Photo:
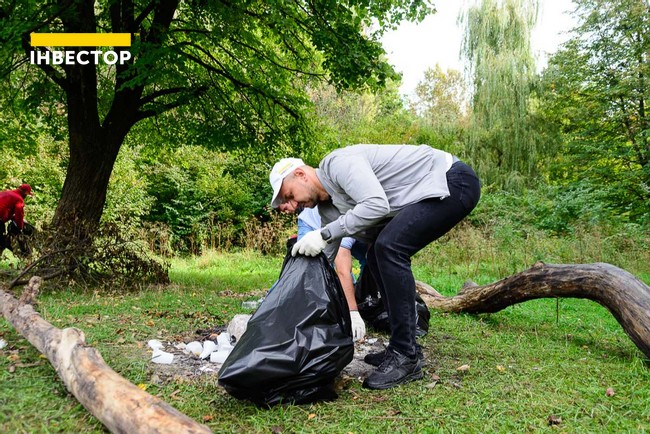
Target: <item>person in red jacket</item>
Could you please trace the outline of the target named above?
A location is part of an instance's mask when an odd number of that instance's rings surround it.
[[[13,221],[20,230],[22,230],[24,226],[24,200],[27,195],[33,196],[30,184],[22,184],[17,189],[4,191],[0,192],[0,251],[4,248],[9,247],[5,235],[6,228],[5,226],[8,221]]]

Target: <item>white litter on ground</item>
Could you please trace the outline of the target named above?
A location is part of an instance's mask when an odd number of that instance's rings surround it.
[[[205,359],[209,357],[213,352],[217,350],[217,344],[214,342],[210,340],[206,340],[203,344],[203,349],[200,355],[199,356],[200,359]]]
[[[250,319],[252,315],[248,314],[236,314],[230,322],[227,328],[227,331],[237,342],[247,329],[247,324]]]
[[[161,341],[154,339],[148,341],[148,346],[153,350],[161,350],[164,348],[164,344]]]
[[[216,351],[218,352],[213,352],[210,356],[210,362],[212,363],[223,364],[227,358],[230,353],[230,351]]]
[[[0,349],[5,348],[8,344],[6,343],[8,342],[3,339],[0,339]]]
[[[225,331],[216,336],[216,342],[208,339],[203,342],[197,341],[173,343],[168,343],[168,347],[169,351],[165,351],[165,344],[159,340],[153,339],[148,341],[148,346],[153,350],[151,358],[152,363],[163,364],[183,363],[184,360],[195,360],[197,362],[200,360],[205,360],[207,364],[203,365],[197,369],[201,372],[218,372],[220,366],[216,365],[222,365],[234,347],[231,342],[231,335]]]
[[[191,341],[193,342],[190,342],[186,345],[185,352],[190,354],[196,357],[199,357],[203,351],[203,346],[200,342],[196,341]]]
[[[224,333],[219,334],[217,338],[218,350],[221,351],[230,351],[233,349],[233,345],[231,343],[231,336],[228,332],[224,332]]]
[[[159,382],[181,377],[191,378],[202,375],[216,375],[245,330],[251,315],[235,315],[225,331],[209,333],[203,337],[204,341],[193,340],[189,342],[169,342],[165,344],[155,339],[149,340],[149,347],[153,350],[152,361],[156,366],[152,378]],[[382,351],[385,347],[384,339],[368,336],[364,339],[355,342],[354,358],[341,374],[344,377],[350,377],[360,379],[364,378],[375,368],[363,362],[363,357],[370,352]]]
[[[153,351],[152,358],[152,362],[160,364],[172,364],[174,359],[174,354],[163,351],[159,349],[157,349]]]

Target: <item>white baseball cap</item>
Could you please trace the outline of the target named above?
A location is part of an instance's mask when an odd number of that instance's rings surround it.
[[[271,204],[273,208],[277,208],[281,204],[281,200],[278,197],[284,178],[293,172],[296,168],[306,165],[300,158],[284,158],[274,165],[270,173],[269,178],[273,191],[272,201]]]

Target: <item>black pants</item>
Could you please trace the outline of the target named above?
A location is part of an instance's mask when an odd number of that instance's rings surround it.
[[[439,238],[449,231],[473,210],[480,198],[480,183],[476,174],[470,167],[461,161],[456,161],[447,173],[447,179],[450,196],[442,200],[438,198],[427,199],[403,208],[381,231],[368,251],[367,265],[377,283],[389,315],[391,330],[390,346],[401,353],[410,356],[415,356],[416,313],[415,308],[415,280],[411,270],[411,257],[427,245]]]
[[[0,222],[0,252],[2,252],[5,248],[9,248],[10,244],[6,232],[5,222],[1,221]]]

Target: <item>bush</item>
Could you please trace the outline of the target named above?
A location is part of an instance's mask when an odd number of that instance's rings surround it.
[[[29,266],[20,271],[4,274],[12,280],[11,287],[27,283],[30,277],[39,276],[45,280],[53,280],[58,286],[77,283],[113,289],[126,288],[139,288],[143,285],[150,284],[169,283],[168,264],[154,257],[144,244],[121,230],[126,225],[118,223],[102,223],[97,231],[93,231],[91,236],[79,237],[75,234],[65,234],[50,229],[47,225],[28,239],[29,245],[32,250]],[[89,233],[79,226],[74,228],[81,233]]]
[[[228,172],[232,161],[228,155],[193,146],[183,146],[162,157],[148,168],[148,194],[154,200],[146,220],[167,225],[172,231],[171,249],[180,252],[198,253],[207,248],[214,248],[218,242],[228,245],[235,239],[234,233],[242,229],[244,223],[252,213],[252,192],[247,177],[234,177]]]
[[[571,236],[575,231],[599,227],[606,227],[625,232],[628,225],[632,223],[626,214],[620,213],[608,206],[603,197],[605,192],[581,185],[568,187],[542,185],[537,188],[517,193],[499,190],[494,192],[488,188],[484,190],[478,206],[468,219],[472,224],[490,229],[490,227],[504,225],[510,226],[513,231],[540,230],[550,235]],[[640,222],[638,227],[645,227]]]
[[[141,148],[124,146],[119,155],[112,172],[108,188],[106,202],[102,216],[102,223],[107,224],[118,225],[124,237],[138,237],[140,233],[141,222],[144,216],[148,215],[154,202],[154,198],[149,193],[149,181],[142,173],[142,168],[145,163],[141,155]]]
[[[246,248],[255,250],[267,254],[284,254],[285,250],[286,240],[290,237],[297,234],[297,229],[296,216],[292,215],[281,214],[277,212],[272,212],[268,221],[265,221],[259,218],[251,218],[246,221],[241,236],[241,245]]]
[[[50,221],[59,199],[65,177],[66,159],[62,156],[66,153],[64,144],[42,135],[37,140],[37,147],[28,155],[17,156],[10,153],[3,158],[3,171],[5,178],[0,180],[1,189],[14,189],[24,182],[31,185],[34,196],[26,198],[25,205],[25,216],[26,220],[38,227]]]

